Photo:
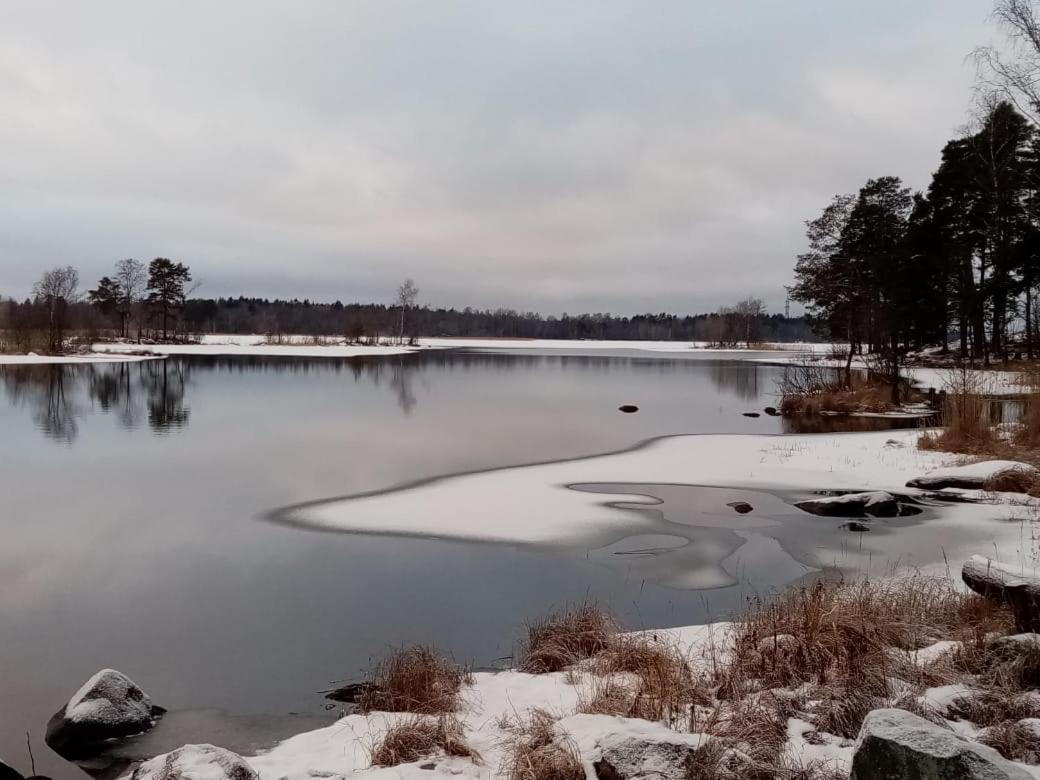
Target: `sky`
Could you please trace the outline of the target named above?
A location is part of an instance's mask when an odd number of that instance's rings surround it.
[[[861,3],[808,0],[688,0],[517,2],[430,0],[221,0],[59,2],[0,0],[0,294],[24,297],[43,269],[72,264],[88,288],[122,258],[170,257],[190,265],[201,296],[246,295],[389,302],[402,279],[415,278],[421,304],[559,312],[706,312],[753,294],[781,312],[796,254],[804,249],[804,226],[837,192],[855,191],[870,177],[899,174],[912,188],[925,188],[943,145],[968,120],[974,77],[969,51],[1000,39],[989,19],[991,0],[877,0]]]

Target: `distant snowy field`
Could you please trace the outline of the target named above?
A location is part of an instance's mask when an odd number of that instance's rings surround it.
[[[777,359],[822,354],[830,350],[830,345],[807,343],[770,343],[754,350],[715,349],[705,342],[665,341],[633,341],[465,338],[422,338],[417,345],[382,344],[378,345],[348,344],[342,339],[328,338],[321,344],[315,344],[313,337],[300,335],[282,337],[277,344],[270,344],[266,335],[213,334],[203,336],[198,344],[141,344],[130,342],[102,342],[93,344],[90,353],[61,356],[23,355],[0,355],[0,365],[45,364],[143,360],[150,357],[204,355],[234,356],[321,357],[341,358],[398,356],[431,349],[469,349],[498,351],[547,350],[592,351],[607,350],[624,350],[665,354],[700,352],[719,352],[730,356],[743,353],[754,354],[760,358],[764,352],[777,352]]]

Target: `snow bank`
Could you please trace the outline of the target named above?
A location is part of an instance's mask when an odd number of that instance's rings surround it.
[[[730,356],[749,353],[747,349],[720,349],[712,347],[706,342],[634,340],[533,339],[461,338],[421,338],[420,343],[424,347],[477,349],[486,350],[521,350],[528,349],[551,350],[631,350],[666,353],[710,352]],[[803,355],[821,353],[831,349],[831,345],[805,342],[770,342],[762,344],[762,349],[751,349],[750,353],[754,354],[770,351]]]
[[[155,355],[113,354],[99,354],[95,353],[87,354],[61,355],[39,355],[32,353],[25,355],[0,354],[0,365],[35,365],[62,364],[132,362],[155,359]]]
[[[935,469],[922,476],[916,477],[908,482],[908,486],[927,489],[940,489],[946,487],[954,487],[966,489],[981,489],[993,478],[1003,473],[1011,471],[1021,471],[1027,474],[1034,474],[1038,470],[1030,464],[1007,460],[991,460]]]
[[[419,768],[430,763],[430,759],[391,768],[370,768],[371,750],[391,726],[412,716],[403,714],[379,713],[346,716],[330,726],[293,736],[267,751],[245,760],[260,774],[261,780],[287,780],[344,775],[365,778],[426,778],[442,776],[499,778],[506,753],[504,742],[509,734],[499,726],[506,720],[522,718],[535,709],[542,709],[562,718],[561,727],[592,756],[597,738],[634,736],[683,737],[651,722],[596,716],[573,716],[582,696],[589,695],[582,682],[575,684],[568,672],[534,675],[513,671],[495,673],[474,673],[472,684],[462,691],[463,706],[457,715],[465,731],[465,742],[482,756],[480,767],[466,759],[434,757],[435,771]],[[708,652],[730,630],[727,623],[663,630],[682,640],[690,650],[687,656],[694,671],[706,668]]]

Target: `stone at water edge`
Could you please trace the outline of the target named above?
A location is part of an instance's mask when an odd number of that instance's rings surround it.
[[[740,514],[746,514],[753,511],[753,506],[746,502],[742,501],[728,502],[727,506],[733,509]]]
[[[741,415],[750,418],[757,418],[761,415],[757,412],[745,412]]]
[[[208,744],[184,745],[169,753],[156,756],[137,767],[130,776],[130,780],[258,780],[259,775],[243,758],[228,750]]]
[[[945,728],[904,710],[894,709],[880,709],[869,712],[861,728],[853,756],[850,780],[897,780],[914,778],[944,780],[1033,780],[1033,775],[1018,765],[1003,758],[996,750],[964,738]]]
[[[769,406],[765,407],[763,411],[769,416],[780,416],[780,413],[775,407]]]
[[[1022,633],[1040,631],[1040,577],[1031,570],[999,562],[977,554],[963,564],[962,579],[970,589],[990,599],[1010,606],[1014,616],[1016,630]]]
[[[815,515],[829,517],[896,517],[903,513],[898,499],[890,493],[883,491],[870,491],[808,500],[795,503],[797,508]]]
[[[618,406],[618,410],[624,413],[629,414],[637,412],[640,408],[638,406],[630,404],[626,404],[619,407]]]
[[[71,760],[90,758],[98,753],[106,741],[123,738],[149,730],[166,710],[152,705],[150,697],[127,676],[115,670],[106,669],[97,673],[78,690],[65,706],[53,715],[47,725],[45,743],[62,757]]]

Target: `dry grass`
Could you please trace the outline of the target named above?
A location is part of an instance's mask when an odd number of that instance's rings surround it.
[[[851,386],[846,386],[843,371],[835,368],[809,365],[787,367],[777,387],[781,396],[779,407],[782,414],[812,416],[824,414],[849,414],[855,412],[883,412],[893,409],[892,388],[888,382],[872,374],[865,376],[861,371],[853,372]],[[903,380],[900,394],[901,398],[908,399],[915,394],[907,382]]]
[[[711,691],[706,682],[695,678],[691,670],[688,660],[678,646],[660,642],[643,635],[618,635],[613,637],[606,648],[596,655],[589,667],[594,674],[600,675],[605,682],[594,687],[592,697],[582,705],[582,712],[620,715],[674,723],[687,714],[692,705],[706,705],[712,701]],[[627,681],[620,683],[618,675]]]
[[[1031,764],[1040,764],[1040,737],[1035,730],[1026,725],[1009,721],[986,729],[979,736],[979,741],[995,749],[1006,758]]]
[[[452,712],[458,709],[460,688],[471,681],[470,673],[465,669],[442,657],[425,645],[400,648],[377,665],[372,676],[372,686],[363,693],[358,702],[359,711],[411,712],[421,714],[438,714]]]
[[[790,591],[770,602],[753,601],[737,629],[731,658],[717,675],[719,698],[737,701],[770,689],[809,689],[817,703],[807,715],[820,731],[855,738],[866,712],[893,699],[891,680],[899,679],[916,688],[947,681],[935,672],[912,663],[908,652],[944,638],[971,639],[992,630],[1009,631],[1011,624],[1008,612],[978,596],[960,593],[944,580],[915,577],[907,580],[883,582],[831,583],[820,582]]]
[[[608,613],[597,606],[587,601],[573,608],[554,613],[543,619],[528,625],[526,643],[520,657],[519,669],[524,672],[538,674],[562,671],[580,661],[594,656],[608,648],[617,634],[617,623]]]
[[[534,709],[525,716],[501,725],[510,734],[506,744],[508,751],[507,765],[504,769],[509,780],[584,780],[585,774],[576,748],[570,741],[557,739],[554,728],[555,717],[545,710]]]
[[[467,757],[479,761],[480,756],[464,742],[462,725],[454,718],[443,715],[437,718],[415,715],[390,727],[372,752],[372,766],[390,767],[412,762],[428,757],[442,754],[450,756]]]

